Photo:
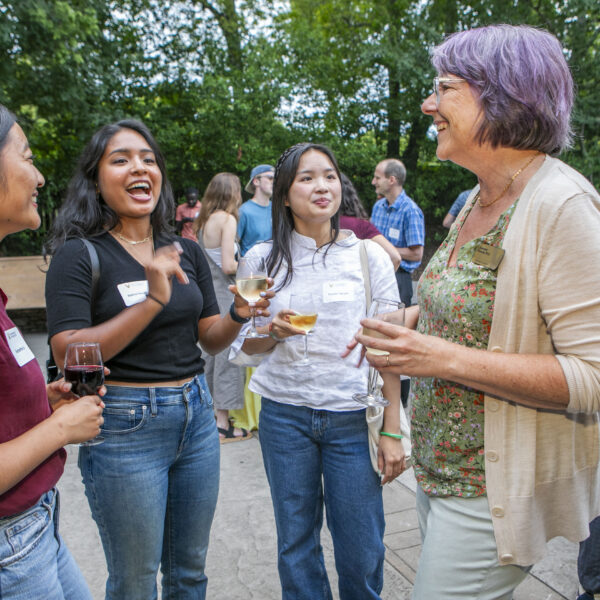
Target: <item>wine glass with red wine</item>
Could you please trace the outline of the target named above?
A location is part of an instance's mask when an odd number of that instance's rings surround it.
[[[91,342],[75,342],[67,345],[64,369],[65,381],[72,383],[72,392],[78,396],[95,395],[104,382],[104,367],[99,343]],[[104,438],[100,436],[99,436],[77,445],[84,446],[93,446],[104,442]]]

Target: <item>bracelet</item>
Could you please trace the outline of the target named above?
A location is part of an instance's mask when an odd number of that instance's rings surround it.
[[[400,434],[389,433],[384,431],[380,431],[380,436],[385,436],[400,440],[404,438],[404,436]]]
[[[284,341],[284,338],[280,338],[274,333],[273,328],[273,323],[272,320],[269,324],[268,329],[268,333],[271,338],[275,341],[279,343]]]
[[[232,320],[237,323],[241,324],[245,324],[249,322],[251,318],[244,318],[239,316],[236,312],[234,303],[232,303],[229,310],[229,314]]]
[[[147,293],[147,298],[149,298],[159,304],[163,309],[166,308],[166,304],[164,303],[153,295],[149,293]]]

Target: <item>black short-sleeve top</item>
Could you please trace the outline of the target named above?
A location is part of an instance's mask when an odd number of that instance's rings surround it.
[[[174,277],[172,297],[166,307],[155,318],[126,348],[106,362],[111,371],[110,378],[114,380],[145,383],[176,380],[202,373],[204,364],[198,344],[198,323],[200,319],[219,314],[209,267],[197,243],[177,237],[182,247],[181,265],[189,279],[189,284],[180,284]],[[65,330],[89,328],[107,321],[126,309],[132,297],[125,291],[131,287],[141,289],[146,278],[144,268],[107,232],[89,239],[97,250],[100,266],[100,275],[92,307],[92,269],[89,254],[81,239],[68,239],[52,258],[46,280],[46,300],[49,338]],[[171,244],[174,238],[162,234],[155,241],[155,248]]]

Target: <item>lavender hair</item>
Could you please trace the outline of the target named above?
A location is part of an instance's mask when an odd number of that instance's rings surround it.
[[[478,28],[452,34],[432,52],[432,61],[439,74],[447,74],[464,78],[478,94],[483,113],[483,121],[476,136],[479,143],[489,143],[495,148],[500,146],[536,150],[555,156],[571,145],[572,135],[570,117],[574,99],[574,87],[571,74],[558,39],[547,31],[524,25],[515,26],[503,24]]]

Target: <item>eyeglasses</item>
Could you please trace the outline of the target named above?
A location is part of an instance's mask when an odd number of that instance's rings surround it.
[[[433,81],[434,83],[434,91],[436,99],[436,105],[438,105],[440,101],[440,93],[439,88],[440,84],[455,83],[466,83],[466,80],[462,78],[454,78],[438,77],[434,77]]]

